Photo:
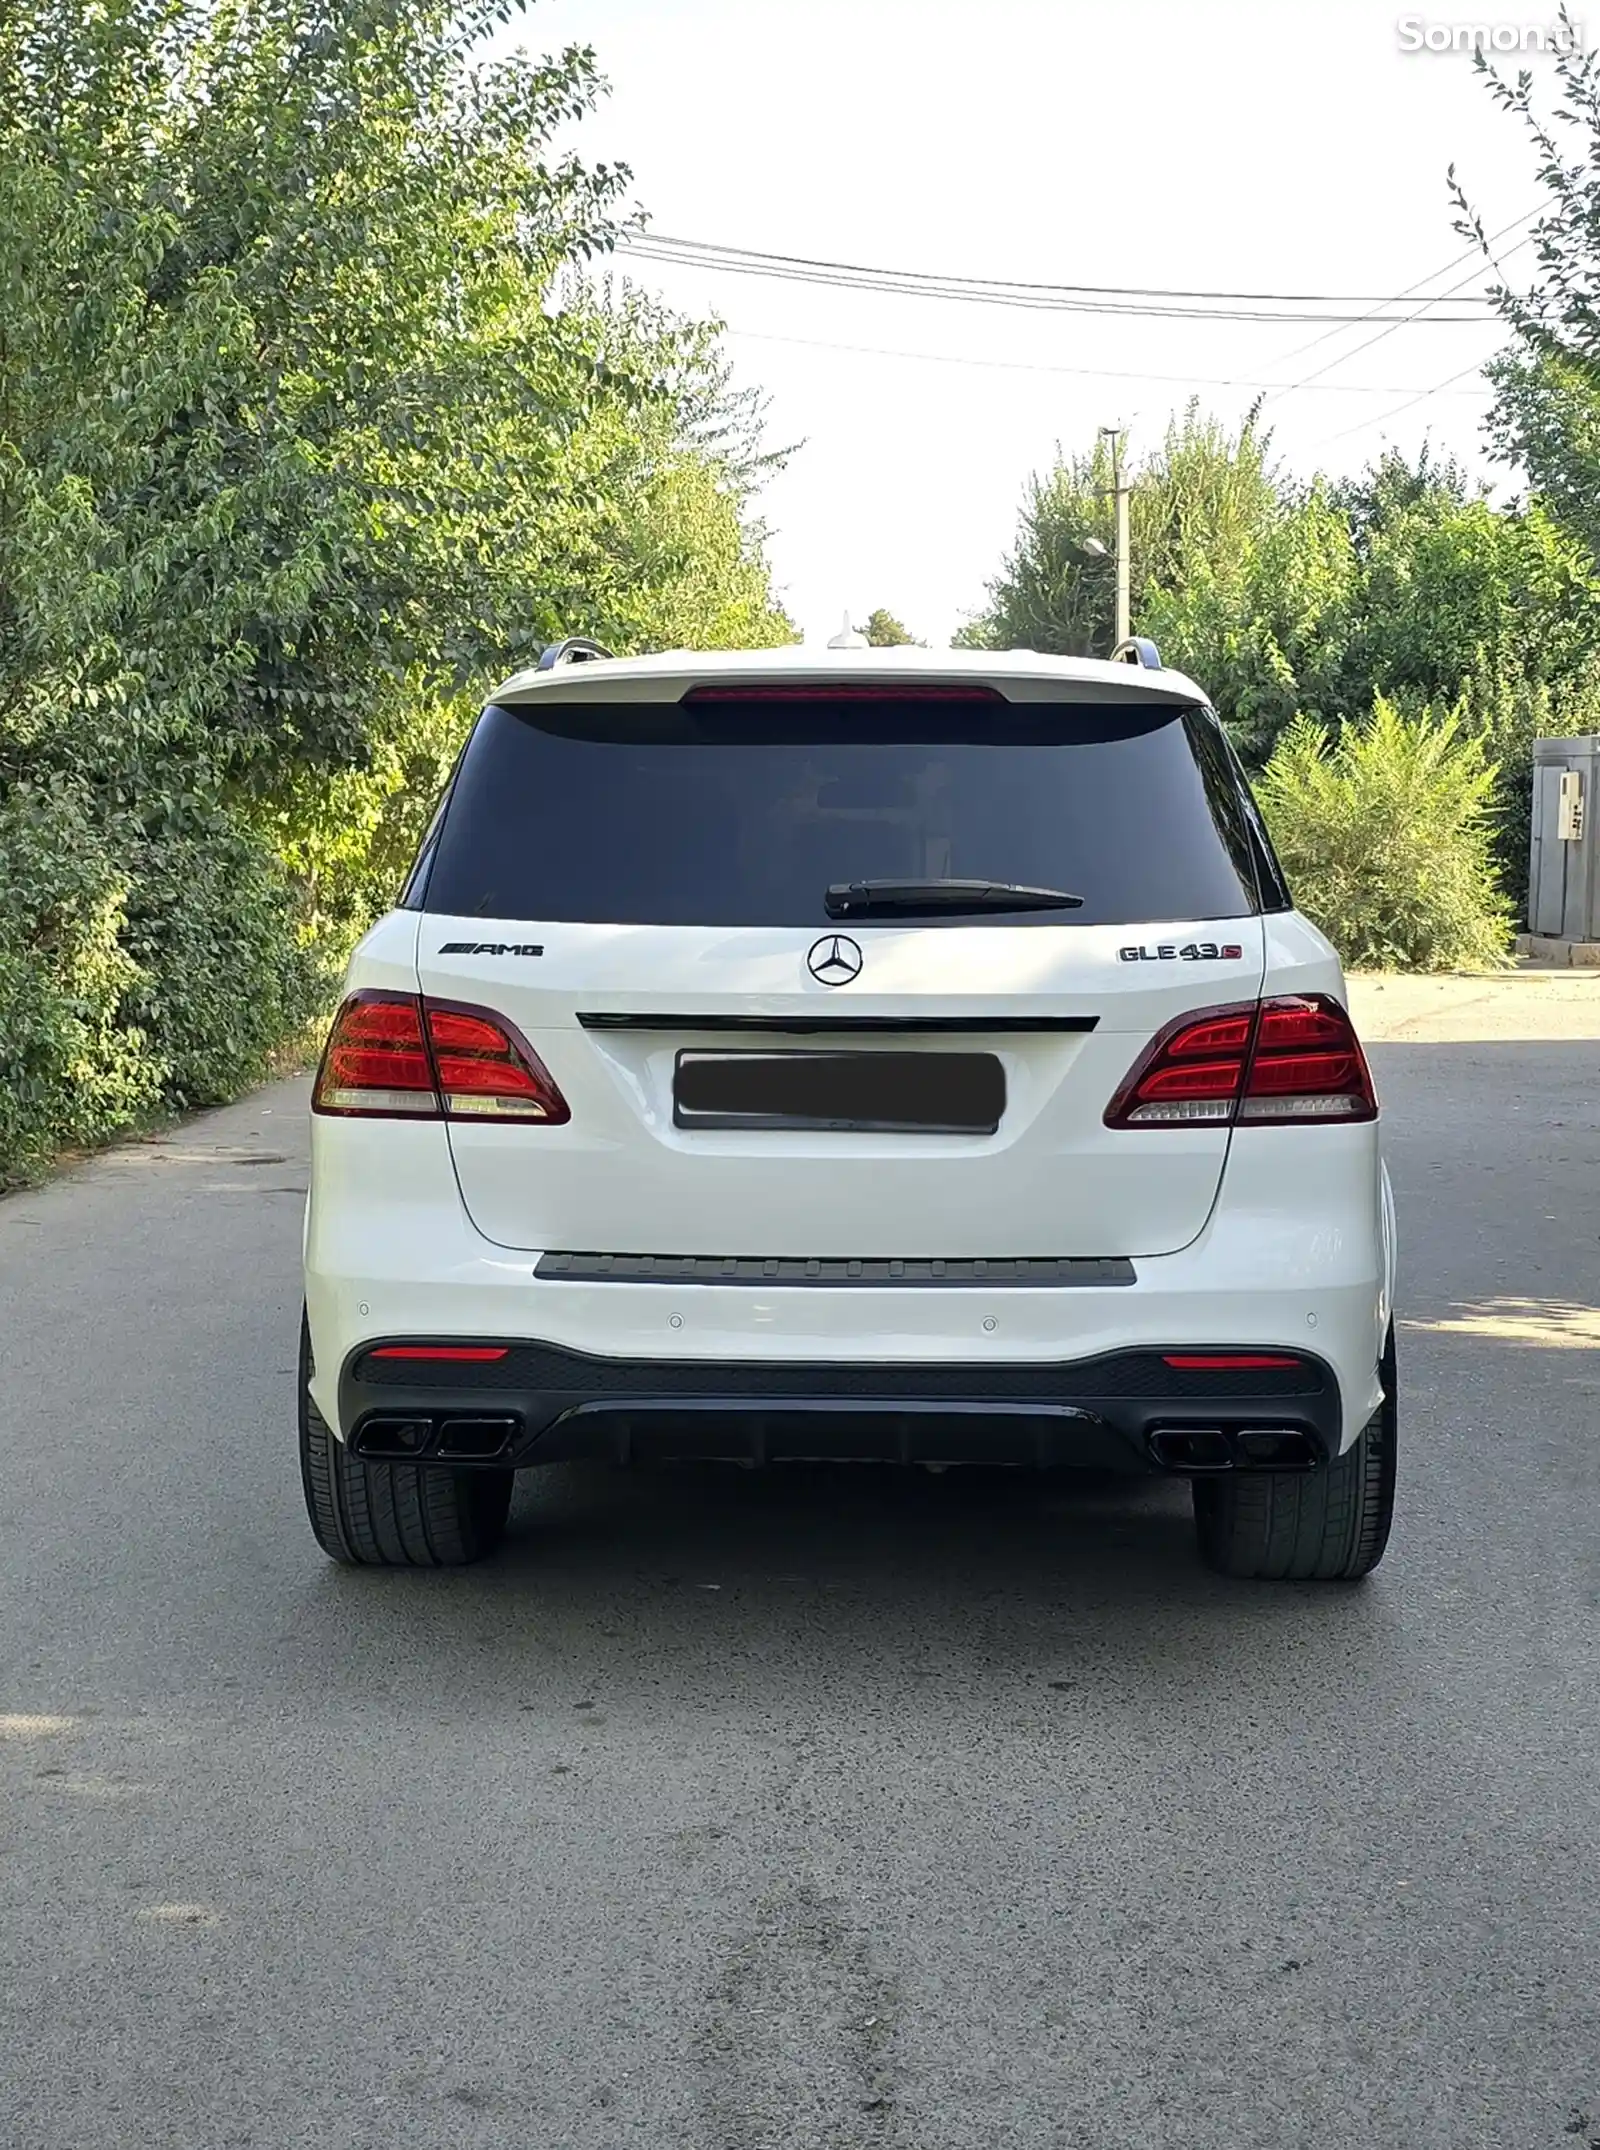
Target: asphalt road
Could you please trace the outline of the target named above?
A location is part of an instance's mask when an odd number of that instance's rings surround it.
[[[525,1479],[503,1556],[466,1574],[342,1573],[317,1554],[302,1517],[291,1433],[304,1092],[282,1088],[0,1206],[0,2142],[9,2150],[457,2150],[1050,2150],[1582,2149],[1600,2142],[1600,1044],[1581,1041],[1380,1046],[1405,1244],[1401,1517],[1387,1564],[1358,1589],[1234,1586],[1197,1568],[1181,1490],[833,1474]]]

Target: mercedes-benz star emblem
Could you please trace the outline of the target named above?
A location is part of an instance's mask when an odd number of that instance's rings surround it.
[[[834,987],[846,985],[859,975],[863,966],[863,956],[859,944],[849,936],[831,935],[819,939],[808,952],[807,966],[812,976],[825,986]]]

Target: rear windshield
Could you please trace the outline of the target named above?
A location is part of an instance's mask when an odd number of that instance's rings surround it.
[[[926,700],[786,704],[782,701],[488,707],[476,727],[407,899],[432,913],[515,921],[825,927],[828,884],[871,879],[978,879],[1068,890],[1084,900],[1074,911],[984,913],[986,922],[1104,924],[1237,918],[1258,910],[1253,857],[1237,782],[1213,718],[1160,704],[1080,705]]]

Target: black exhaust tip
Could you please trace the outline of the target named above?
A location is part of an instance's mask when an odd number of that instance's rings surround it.
[[[1323,1456],[1313,1435],[1298,1427],[1161,1427],[1149,1434],[1149,1450],[1157,1463],[1167,1470],[1187,1476],[1231,1470],[1278,1472],[1309,1472],[1319,1467]]]
[[[1308,1434],[1297,1428],[1251,1428],[1239,1430],[1234,1437],[1237,1461],[1240,1468],[1276,1471],[1310,1471],[1317,1467],[1319,1455],[1316,1445]]]
[[[357,1430],[352,1445],[355,1453],[366,1460],[416,1461],[427,1449],[432,1436],[432,1423],[427,1418],[369,1418]]]
[[[1157,1462],[1166,1469],[1187,1474],[1227,1471],[1233,1467],[1233,1450],[1227,1434],[1222,1428],[1167,1427],[1155,1429],[1149,1436],[1150,1449]]]
[[[501,1456],[510,1448],[519,1430],[519,1420],[509,1416],[446,1419],[441,1426],[436,1454],[441,1459],[486,1461]]]

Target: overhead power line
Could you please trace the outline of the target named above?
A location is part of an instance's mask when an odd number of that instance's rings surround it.
[[[915,282],[927,281],[982,290],[1014,290],[1056,295],[1290,303],[1389,304],[1414,296],[1417,285],[1393,298],[1367,294],[1239,291],[1226,291],[1177,287],[1110,286],[985,277],[876,267],[811,257],[800,257],[645,232],[625,242],[730,262],[756,263]]]
[[[1377,416],[1345,428],[1312,444],[1312,452],[1361,432],[1385,425],[1391,420],[1438,395],[1453,391],[1458,382],[1482,370],[1480,365],[1472,365],[1433,387],[1420,391],[1392,409]]]
[[[1373,347],[1407,323],[1404,319],[1389,321],[1378,333],[1329,360],[1323,365],[1301,379],[1271,391],[1273,396],[1290,394],[1320,383],[1327,373]],[[1539,213],[1537,206],[1491,235],[1488,243],[1492,245]],[[1438,296],[1447,297],[1475,281],[1476,272]],[[1440,275],[1446,274],[1467,256],[1462,255],[1422,282],[1434,281]],[[1517,245],[1507,250],[1506,259],[1532,243],[1532,234],[1521,239]],[[1293,358],[1327,338],[1317,338],[1310,344],[1300,347],[1300,351],[1288,355]],[[1499,318],[1496,314],[1486,317],[1491,324]],[[1478,254],[1480,250],[1475,245],[1468,253]],[[1369,318],[1375,319],[1382,318],[1375,315]]]
[[[1480,250],[1475,243],[1435,271],[1419,279],[1402,293],[1396,303],[1414,298],[1429,284],[1448,274],[1464,262],[1480,256]],[[1335,327],[1286,353],[1275,364],[1286,365],[1341,332]],[[1535,205],[1493,235],[1490,243],[1529,222],[1538,213],[1541,205]],[[1361,345],[1344,355],[1355,356]],[[1294,383],[1295,388],[1306,384]],[[1314,375],[1307,380],[1318,378]]]
[[[834,288],[1024,310],[1175,320],[1314,324],[1334,329],[1386,318],[1385,310],[1408,303],[1412,293],[1374,299],[1342,294],[1230,292],[1041,283],[902,270],[792,256],[643,233],[621,241],[621,251],[635,259],[726,274]],[[1487,300],[1448,293],[1427,301],[1403,319],[1475,326],[1494,317]],[[1300,310],[1329,307],[1365,307],[1359,314]],[[1453,300],[1451,312],[1429,310]]]
[[[1191,387],[1220,387],[1257,391],[1275,384],[1244,377],[1216,377],[1185,373],[1146,372],[1137,369],[1093,368],[886,347],[728,328],[725,333],[735,341],[754,341],[804,349],[983,369],[1100,379],[1148,381]],[[1392,384],[1316,383],[1315,392],[1345,395],[1410,395],[1418,391]]]
[[[1302,379],[1290,382],[1053,365],[730,330],[751,340],[915,361],[1104,379],[1161,381],[1177,385],[1229,387],[1263,392],[1266,402],[1302,392],[1403,395],[1407,400],[1375,419],[1361,421],[1315,445],[1322,446],[1383,423],[1438,395],[1474,392],[1457,386],[1482,369],[1474,362],[1432,387],[1414,390],[1328,382],[1323,378],[1403,327],[1436,322],[1492,328],[1500,315],[1488,293],[1466,293],[1478,279],[1480,268],[1441,292],[1428,294],[1424,288],[1469,260],[1482,260],[1476,244],[1398,294],[1370,299],[1355,294],[1212,291],[1175,287],[1090,285],[987,278],[885,268],[642,233],[622,242],[623,253],[667,265],[845,289],[1046,311],[1163,319],[1317,323],[1320,333],[1276,363],[1286,363],[1351,328],[1379,324],[1377,333],[1328,360]],[[1538,203],[1489,236],[1491,246],[1540,214]],[[1286,311],[1299,306],[1359,306],[1367,311],[1346,315]],[[1528,234],[1506,252],[1508,258],[1533,242]]]
[[[1313,443],[1312,452],[1385,424],[1421,404],[1441,395],[1458,392],[1458,383],[1482,371],[1482,361],[1459,370],[1431,387],[1411,394],[1404,402],[1374,418],[1357,422]],[[1380,341],[1400,324],[1393,324],[1282,392],[1289,393],[1312,387],[1326,388],[1322,375]],[[1538,215],[1542,203],[1491,234],[1483,246],[1491,246]],[[1481,256],[1484,248],[1475,243],[1425,282],[1433,281],[1470,256]],[[1534,234],[1527,234],[1506,252],[1505,259],[1533,243]]]

